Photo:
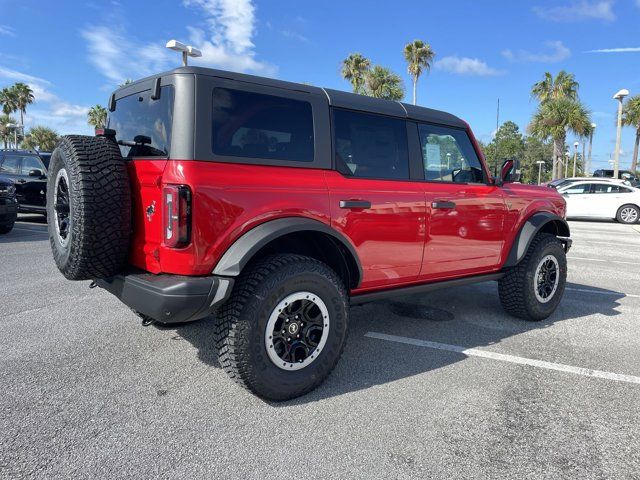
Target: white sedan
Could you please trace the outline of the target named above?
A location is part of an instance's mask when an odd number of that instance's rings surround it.
[[[640,189],[625,185],[592,179],[587,181],[578,181],[561,187],[557,190],[565,199],[567,203],[567,218],[610,218],[617,219],[620,223],[631,224],[637,223],[640,218]]]

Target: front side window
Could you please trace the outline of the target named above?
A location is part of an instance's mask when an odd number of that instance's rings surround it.
[[[561,193],[566,194],[573,195],[576,194],[585,194],[589,193],[591,185],[592,184],[577,184],[579,185],[574,185],[567,188]]]
[[[466,133],[462,130],[424,124],[420,124],[419,133],[426,180],[462,183],[484,183],[484,172],[480,161]]]
[[[224,88],[213,88],[213,152],[217,155],[290,161],[309,162],[314,161],[314,141],[312,108],[309,102],[282,97]]]
[[[336,164],[341,172],[354,177],[386,179],[409,179],[409,163],[406,124],[404,120],[377,115],[361,113],[343,110],[334,110],[334,143]]]
[[[155,100],[151,98],[151,89],[121,98],[116,101],[116,110],[109,113],[107,128],[115,130],[122,155],[126,158],[141,157],[165,157],[169,155],[173,113],[174,90],[172,86],[162,86],[160,98]]]
[[[20,156],[7,156],[0,167],[0,173],[11,174],[19,174]]]
[[[36,169],[40,170],[44,170],[44,167],[39,158],[32,156],[24,156],[22,162],[22,175],[29,175],[29,172]]]

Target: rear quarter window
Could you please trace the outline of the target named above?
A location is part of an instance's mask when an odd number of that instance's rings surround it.
[[[107,127],[114,130],[123,156],[127,158],[140,157],[165,157],[169,156],[173,115],[174,91],[171,85],[161,87],[160,99],[155,100],[151,98],[151,89],[121,98],[116,101],[116,109],[109,114]]]
[[[314,136],[312,106],[309,102],[271,95],[218,87],[213,89],[213,151],[215,155],[288,161],[314,162]]]

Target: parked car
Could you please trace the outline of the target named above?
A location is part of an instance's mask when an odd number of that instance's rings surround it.
[[[472,131],[466,122],[446,112],[318,87],[189,66],[137,81],[118,89],[110,98],[108,125],[94,136],[66,136],[53,153],[50,166],[47,205],[52,252],[59,270],[70,280],[91,279],[140,314],[145,322],[176,323],[211,317],[221,366],[241,385],[266,399],[285,400],[304,394],[319,385],[335,366],[343,350],[348,329],[350,305],[496,279],[501,302],[506,312],[527,320],[543,320],[555,310],[563,295],[567,270],[566,252],[571,244],[564,199],[553,189],[511,183],[514,162],[505,162],[498,179],[491,177]]]
[[[27,150],[0,150],[0,175],[11,178],[14,182],[16,190],[16,195],[19,205],[19,211],[26,213],[35,213],[46,214],[46,207],[47,169],[36,152]]]
[[[640,180],[635,172],[628,171],[624,170],[619,170],[618,177],[620,179],[627,180],[632,186],[637,187],[640,182]],[[614,170],[606,169],[599,169],[594,172],[593,176],[601,178],[614,178]]]
[[[0,175],[0,234],[4,234],[8,233],[13,229],[17,216],[18,204],[15,195],[15,187],[13,181],[9,178]]]
[[[557,189],[564,187],[569,184],[581,181],[586,181],[593,180],[593,177],[569,177],[565,178],[553,180],[545,184],[546,186]],[[597,178],[597,180],[623,184],[630,185],[632,184],[626,179],[618,179],[602,177],[601,178]]]
[[[567,202],[567,218],[603,218],[616,219],[619,223],[632,224],[637,223],[640,218],[640,189],[622,184],[594,178],[587,181],[574,182],[558,189],[559,193],[565,197]]]

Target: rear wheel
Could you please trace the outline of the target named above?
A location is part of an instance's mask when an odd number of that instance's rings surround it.
[[[633,224],[637,223],[640,218],[640,210],[636,205],[627,204],[620,207],[617,213],[616,218],[618,222],[626,224]]]
[[[502,306],[510,314],[523,319],[533,321],[540,321],[551,315],[557,307],[563,295],[565,287],[567,271],[566,255],[562,243],[554,235],[544,233],[536,235],[533,240],[523,260],[517,265],[509,269],[499,283],[499,295]]]
[[[308,257],[287,254],[271,256],[259,261],[242,273],[235,286],[232,296],[219,312],[216,333],[216,339],[220,363],[232,379],[255,394],[270,400],[287,400],[304,394],[316,388],[332,371],[341,355],[346,341],[349,311],[346,290],[336,273],[323,263]]]

